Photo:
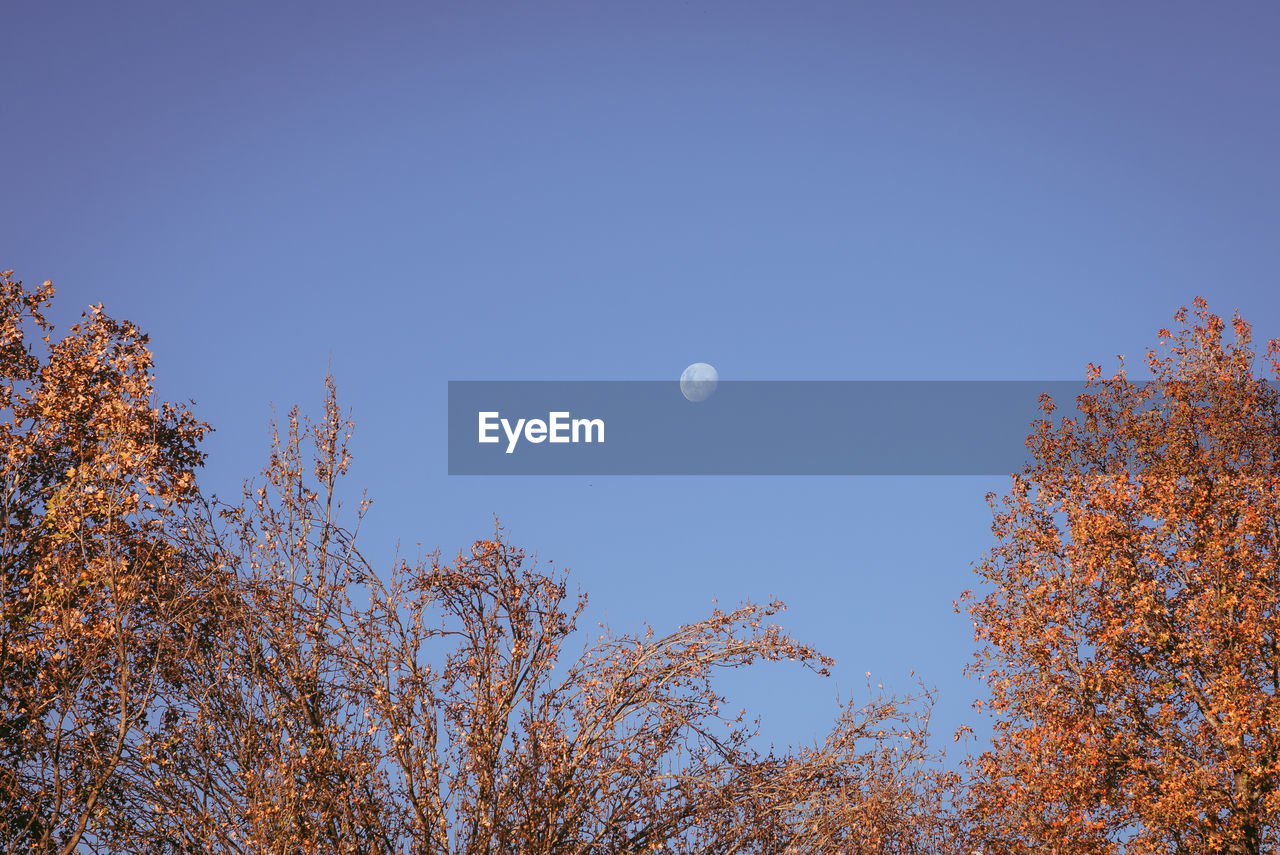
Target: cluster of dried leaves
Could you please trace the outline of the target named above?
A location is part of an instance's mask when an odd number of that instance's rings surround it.
[[[758,752],[754,724],[726,711],[712,679],[718,671],[783,659],[824,674],[831,661],[773,624],[781,603],[747,604],[666,633],[582,635],[575,626],[586,600],[569,594],[565,574],[533,563],[498,530],[449,562],[437,554],[376,573],[354,543],[366,502],[345,523],[338,498],[351,430],[329,382],[323,416],[313,423],[292,412],[275,433],[269,464],[235,506],[204,499],[195,485],[204,426],[183,406],[155,403],[146,336],[94,306],[59,340],[43,315],[54,293],[49,283],[29,292],[6,271],[0,286],[0,853],[23,853],[533,853],[1239,853],[1280,851],[1280,407],[1275,386],[1255,376],[1248,324],[1236,317],[1233,340],[1224,343],[1225,324],[1199,300],[1148,361],[1153,384],[1091,370],[1077,413],[1055,418],[1051,400],[1027,443],[1035,457],[1002,500],[990,495],[997,545],[977,567],[983,585],[962,597],[980,643],[970,671],[986,680],[995,730],[990,748],[970,758],[964,781],[928,750],[929,694],[900,698],[879,694],[840,709],[825,741],[782,752]],[[1280,343],[1272,341],[1265,357],[1280,377]]]
[[[204,426],[185,407],[154,403],[146,336],[94,307],[58,341],[42,314],[53,294],[50,283],[29,292],[7,272],[0,282],[0,391],[3,482],[0,552],[0,853],[336,853],[955,852],[960,831],[951,804],[957,778],[940,767],[926,745],[930,697],[876,696],[840,709],[826,741],[780,753],[755,750],[753,724],[724,710],[712,680],[717,671],[786,659],[823,674],[830,661],[771,622],[781,603],[743,605],[665,634],[603,634],[587,643],[575,627],[586,600],[570,596],[564,575],[531,561],[498,531],[449,562],[436,555],[378,574],[355,547],[364,502],[345,525],[337,498],[351,430],[329,384],[324,415],[313,424],[293,412],[276,433],[269,464],[234,507],[205,501],[195,487]]]
[[[1077,400],[1078,413],[1054,420],[1051,401],[1027,442],[1036,458],[1000,502],[990,495],[998,545],[977,569],[988,586],[983,598],[967,597],[981,647],[971,668],[987,680],[996,726],[993,746],[973,762],[969,817],[988,853],[1259,853],[1280,851],[1280,413],[1276,385],[1256,376],[1249,324],[1235,317],[1233,340],[1224,342],[1225,323],[1197,299],[1191,317],[1179,310],[1177,333],[1161,330],[1163,349],[1147,354],[1153,383],[1133,383],[1122,371],[1107,379],[1091,365],[1089,390]],[[1280,376],[1280,342],[1271,341],[1265,356],[1273,376]]]

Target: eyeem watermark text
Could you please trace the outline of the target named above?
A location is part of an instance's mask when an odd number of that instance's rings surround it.
[[[507,446],[505,453],[512,454],[522,435],[527,442],[537,444],[546,441],[553,443],[604,443],[604,419],[571,418],[569,411],[550,411],[547,420],[537,419],[518,419],[513,425],[509,419],[501,418],[499,411],[480,411],[478,415],[478,443],[500,443],[499,427],[506,436]]]

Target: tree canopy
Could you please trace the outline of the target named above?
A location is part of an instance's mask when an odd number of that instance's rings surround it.
[[[978,568],[985,595],[965,595],[981,647],[972,667],[990,686],[989,708],[996,718],[993,746],[976,760],[970,817],[988,852],[1133,853],[1257,853],[1276,851],[1280,772],[1280,413],[1275,385],[1258,376],[1249,325],[1237,316],[1227,340],[1225,322],[1200,301],[1177,313],[1178,331],[1160,330],[1161,348],[1147,354],[1152,382],[1133,382],[1122,369],[1108,378],[1090,364],[1088,389],[1076,402],[1078,412],[1055,419],[1051,400],[1027,443],[1035,458],[1001,500],[991,496],[997,545]],[[1273,341],[1265,352],[1274,375],[1280,343]]]
[[[351,422],[342,413],[330,378],[322,415],[313,422],[295,410],[274,431],[268,464],[234,505],[211,501],[197,491],[198,442],[207,430],[186,407],[154,402],[147,338],[131,324],[112,320],[97,305],[59,341],[42,314],[54,294],[50,283],[28,292],[6,272],[0,292],[5,505],[0,544],[3,615],[0,621],[0,851],[7,853],[344,853],[949,852],[958,833],[948,806],[957,776],[938,765],[926,742],[930,695],[895,697],[878,691],[838,709],[827,737],[810,746],[760,752],[746,711],[730,712],[715,685],[715,673],[783,659],[824,675],[832,661],[774,623],[782,603],[745,603],[684,626],[619,634],[578,630],[586,595],[571,595],[566,573],[532,561],[498,528],[450,561],[437,554],[379,571],[362,556],[355,540],[367,503],[344,510],[338,486],[350,463]]]
[[[996,545],[977,566],[978,587],[960,597],[979,642],[969,671],[985,680],[994,736],[957,774],[929,746],[930,692],[898,697],[880,690],[835,709],[830,731],[814,744],[761,751],[748,713],[728,710],[715,675],[783,659],[823,676],[833,662],[777,625],[781,602],[743,603],[685,625],[620,633],[579,628],[587,596],[571,590],[568,572],[534,561],[497,526],[463,552],[373,567],[356,542],[369,502],[342,506],[353,429],[329,377],[321,413],[313,420],[295,408],[273,431],[266,465],[232,504],[201,494],[197,481],[207,426],[186,405],[157,402],[146,335],[94,305],[60,338],[45,318],[53,286],[27,290],[6,271],[0,280],[0,843],[1,853],[261,853],[594,855],[598,853],[1241,853],[1277,852],[1280,830],[1280,397],[1260,366],[1280,377],[1280,341],[1256,355],[1246,321],[1225,322],[1198,299],[1148,355],[1149,382],[1089,365],[1087,386],[1070,410],[1046,397],[1027,443],[1032,458],[1004,496],[989,495]]]

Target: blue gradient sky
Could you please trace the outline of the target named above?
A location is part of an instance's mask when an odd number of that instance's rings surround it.
[[[790,604],[786,626],[840,660],[833,682],[777,666],[729,687],[765,714],[765,735],[780,742],[809,738],[831,716],[836,691],[860,693],[863,671],[905,689],[911,667],[942,691],[936,726],[945,744],[979,688],[959,675],[971,648],[969,625],[950,608],[990,540],[984,492],[1005,488],[1005,478],[451,478],[446,475],[446,382],[451,379],[675,379],[689,362],[711,361],[726,379],[1080,379],[1089,360],[1113,369],[1118,352],[1140,357],[1179,305],[1203,294],[1218,313],[1239,309],[1263,338],[1280,334],[1275,270],[1280,266],[1280,8],[1272,4],[876,4],[751,2],[396,4],[19,4],[1,10],[0,94],[6,127],[0,146],[0,263],[31,283],[54,279],[63,323],[96,300],[152,333],[162,395],[196,399],[200,416],[216,425],[206,483],[226,494],[265,460],[269,404],[319,407],[328,361],[359,424],[352,482],[375,498],[364,547],[385,563],[396,543],[452,551],[487,532],[497,512],[516,541],[569,568],[618,629],[647,619],[661,629],[704,614],[712,603],[778,595]]]

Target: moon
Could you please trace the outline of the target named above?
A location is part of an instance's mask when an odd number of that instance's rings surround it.
[[[715,367],[705,362],[699,362],[690,365],[684,370],[680,378],[680,388],[683,395],[689,402],[700,402],[706,400],[716,389],[718,382],[718,373]]]

